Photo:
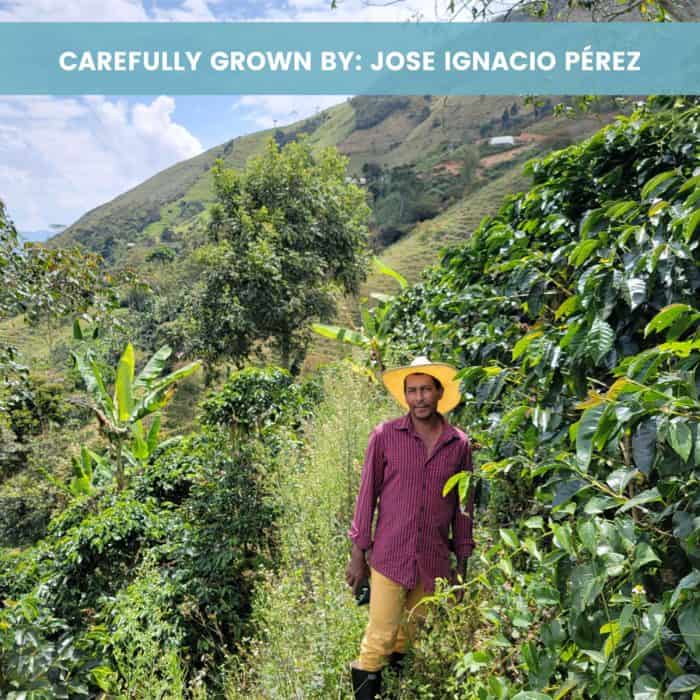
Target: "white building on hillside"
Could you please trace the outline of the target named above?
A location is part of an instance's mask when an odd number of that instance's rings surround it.
[[[489,138],[489,146],[515,146],[515,136],[497,136]]]

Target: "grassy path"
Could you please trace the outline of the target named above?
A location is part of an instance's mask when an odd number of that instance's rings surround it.
[[[393,415],[394,407],[361,377],[353,374],[351,367],[342,365],[328,373],[325,388],[325,398],[308,430],[309,445],[302,461],[291,454],[275,485],[284,502],[284,512],[279,523],[280,551],[279,570],[269,574],[254,603],[253,620],[255,638],[241,660],[236,660],[227,694],[229,700],[258,699],[281,700],[339,700],[350,696],[348,664],[355,656],[366,621],[366,609],[358,609],[343,578],[349,550],[346,532],[351,516],[364,451],[369,433],[375,424]]]

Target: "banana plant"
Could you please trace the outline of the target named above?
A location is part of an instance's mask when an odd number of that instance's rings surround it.
[[[362,330],[351,329],[333,325],[314,323],[311,327],[313,331],[324,337],[341,342],[345,342],[368,351],[369,357],[369,365],[379,374],[385,370],[383,359],[386,347],[388,330],[385,325],[386,318],[393,296],[379,293],[371,293],[370,297],[378,303],[370,310],[366,298],[360,302],[360,310],[362,322]],[[396,280],[403,291],[408,285],[407,280],[399,273],[384,263],[375,256],[372,261],[376,271],[391,277]]]
[[[108,393],[100,368],[89,350],[83,354],[73,353],[75,364],[86,386],[90,399],[88,404],[95,414],[98,421],[100,431],[108,440],[113,459],[118,490],[123,490],[127,483],[125,468],[127,463],[135,467],[144,466],[157,446],[160,426],[160,412],[173,397],[176,382],[192,374],[200,365],[199,360],[161,377],[165,364],[172,352],[170,347],[164,346],[153,355],[139,374],[135,377],[135,355],[133,347],[129,342],[118,363],[113,394]],[[147,432],[142,419],[152,416],[150,427]],[[85,466],[82,460],[80,466],[84,473]]]
[[[81,453],[79,458],[74,456],[72,459],[73,477],[70,482],[68,488],[69,492],[75,497],[92,495],[95,490],[95,483],[99,473],[108,471],[109,467],[108,459],[94,452],[85,446],[81,446]]]

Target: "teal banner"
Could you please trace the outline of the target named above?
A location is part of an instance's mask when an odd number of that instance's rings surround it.
[[[0,56],[4,69],[0,74],[0,93],[9,94],[435,94],[700,94],[700,31],[697,24],[621,23],[155,23],[0,23]]]

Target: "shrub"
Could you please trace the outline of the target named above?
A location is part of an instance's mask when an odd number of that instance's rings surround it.
[[[262,369],[251,367],[233,373],[226,382],[220,391],[214,392],[201,403],[202,423],[210,425],[236,426],[246,433],[260,432],[265,425],[273,424],[284,411],[289,387],[294,383],[289,372],[279,368],[268,368]]]
[[[61,385],[49,382],[42,378],[33,375],[29,375],[22,381],[12,383],[12,390],[3,402],[3,407],[7,412],[10,427],[19,441],[26,442],[32,437],[47,429],[50,424],[62,424],[65,417],[65,406],[63,402],[63,390]]]
[[[176,612],[183,601],[178,588],[161,567],[148,555],[131,584],[119,591],[111,603],[102,613],[105,627],[109,630],[109,648],[115,671],[109,678],[110,690],[144,698],[185,697],[187,688],[187,651],[183,647],[186,621]]]
[[[33,494],[19,495],[0,495],[0,547],[12,547],[25,546],[35,541],[45,533],[54,505],[54,501],[46,492]]]
[[[20,601],[10,601],[5,609],[0,609],[0,687],[6,700],[22,700],[27,697],[36,700],[53,700],[57,698],[89,697],[89,686],[97,687],[96,679],[102,677],[107,668],[101,665],[99,646],[88,638],[78,639],[67,622],[58,618],[35,596],[26,596]]]
[[[700,551],[692,523],[700,511],[700,462],[695,437],[699,430],[696,370],[700,361],[698,235],[700,231],[698,161],[700,106],[680,100],[669,110],[663,100],[652,101],[632,117],[622,117],[587,141],[528,165],[535,184],[528,192],[508,198],[497,216],[484,220],[467,245],[452,249],[422,283],[399,297],[387,313],[395,345],[409,355],[421,351],[460,364],[465,402],[461,415],[483,446],[481,473],[491,486],[493,547],[478,549],[479,568],[466,587],[480,600],[479,651],[458,649],[451,664],[462,697],[602,697],[614,699],[679,692],[697,687]]]
[[[177,255],[176,251],[172,248],[166,245],[159,245],[149,252],[145,259],[149,262],[157,262],[164,265],[171,262],[176,259]],[[140,310],[144,310],[137,306],[136,308]]]

